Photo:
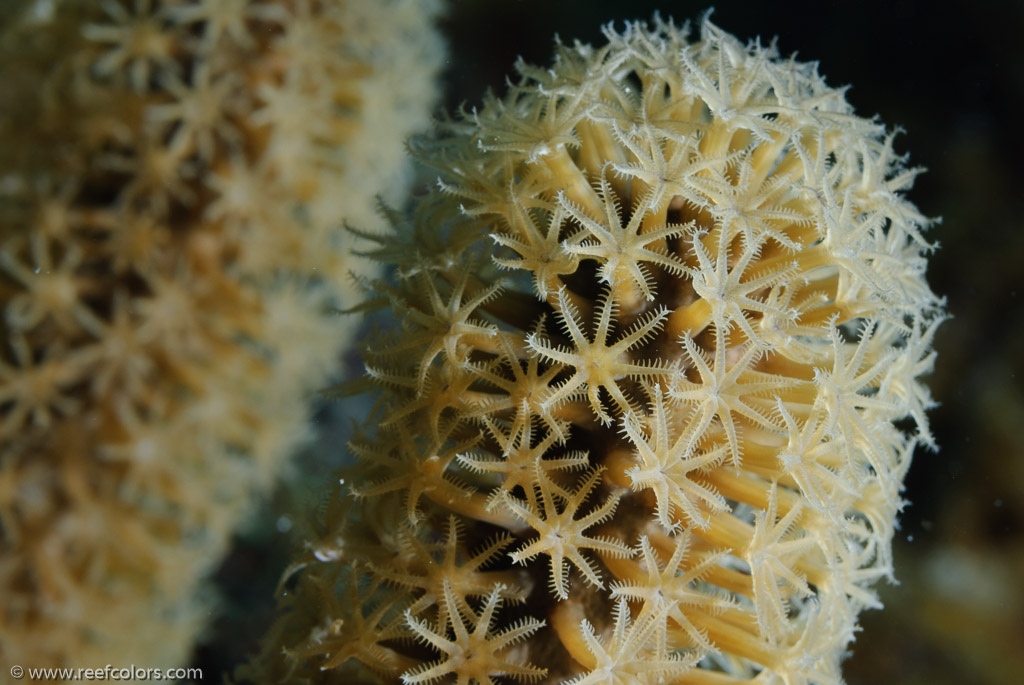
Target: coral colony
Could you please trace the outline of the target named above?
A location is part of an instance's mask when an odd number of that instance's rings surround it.
[[[286,590],[286,610],[247,676],[274,682],[499,683],[841,683],[840,661],[855,636],[859,611],[880,605],[871,586],[892,574],[891,544],[904,476],[916,447],[933,445],[925,413],[933,402],[919,378],[932,367],[931,341],[944,309],[925,281],[928,221],[903,195],[919,172],[894,151],[892,131],[853,113],[842,92],[825,84],[814,64],[785,59],[758,43],[744,45],[705,20],[697,40],[669,22],[606,29],[606,46],[560,45],[550,69],[518,63],[519,82],[413,144],[415,154],[440,174],[438,186],[378,240],[371,257],[392,268],[393,277],[370,282],[369,304],[389,308],[399,325],[366,344],[366,372],[375,387],[373,417],[350,445],[358,463],[343,479]]]
[[[199,582],[218,562],[254,495],[273,480],[285,458],[308,433],[308,400],[328,379],[353,326],[333,313],[358,301],[348,272],[365,268],[350,255],[352,239],[341,227],[345,220],[372,226],[376,194],[398,203],[407,185],[403,139],[429,119],[442,52],[431,23],[436,4],[414,0],[186,0],[44,0],[18,3],[20,14],[0,31],[0,596],[0,653],[7,664],[89,667],[106,664],[168,667],[186,664],[196,633],[216,610]]]

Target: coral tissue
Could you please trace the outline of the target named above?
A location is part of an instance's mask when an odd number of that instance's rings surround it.
[[[426,119],[441,53],[430,23],[434,4],[404,0],[368,3],[360,0],[41,0],[13,4],[21,13],[0,32],[0,592],[0,661],[28,665],[184,667],[196,632],[217,610],[200,582],[219,562],[232,531],[308,431],[309,399],[331,373],[350,326],[334,315],[334,307],[353,305],[351,244],[342,221],[367,222],[377,193],[399,198],[404,181],[403,138]],[[407,76],[415,86],[397,88]]]
[[[705,20],[695,41],[669,22],[606,30],[606,46],[561,45],[550,69],[518,64],[519,82],[413,144],[415,153],[440,172],[438,186],[382,239],[374,257],[393,266],[395,278],[373,283],[375,303],[391,307],[399,326],[372,339],[365,356],[368,375],[377,386],[375,419],[351,444],[359,463],[345,477],[303,559],[267,664],[279,678],[376,678],[383,682],[742,683],[837,683],[862,609],[879,606],[872,584],[892,574],[891,544],[905,474],[916,447],[933,445],[925,412],[933,404],[920,379],[932,366],[931,340],[944,306],[925,283],[928,221],[902,196],[916,178],[881,123],[855,115],[841,91],[827,86],[814,64],[785,60],[759,43],[744,45]]]

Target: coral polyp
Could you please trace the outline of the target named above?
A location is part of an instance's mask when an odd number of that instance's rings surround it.
[[[837,683],[861,610],[880,605],[871,585],[892,575],[891,545],[903,480],[916,447],[932,444],[925,411],[933,404],[920,378],[933,364],[930,342],[945,306],[925,282],[928,221],[904,196],[917,174],[894,149],[894,135],[876,121],[860,117],[812,64],[780,58],[773,47],[742,43],[704,19],[694,41],[686,29],[660,19],[606,30],[606,46],[560,45],[550,69],[518,63],[519,81],[411,146],[440,173],[437,190],[419,199],[406,221],[398,221],[372,256],[393,266],[394,279],[370,282],[375,304],[391,307],[400,326],[369,341],[365,359],[377,392],[376,415],[354,445],[357,460],[311,543],[274,644],[262,668],[319,682],[346,675],[406,684],[453,678],[452,682],[681,683]],[[438,566],[412,549],[442,549],[452,570],[495,534],[509,542],[475,570],[472,585],[437,577]],[[500,642],[501,656],[461,653],[456,646],[487,634]],[[359,599],[343,605],[334,596],[341,584]],[[353,623],[367,627],[358,637],[336,640]]]

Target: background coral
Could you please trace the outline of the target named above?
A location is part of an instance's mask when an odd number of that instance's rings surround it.
[[[5,662],[30,666],[185,665],[195,635],[215,611],[202,579],[218,564],[229,536],[296,446],[308,438],[310,397],[333,373],[354,325],[334,313],[356,302],[350,271],[365,272],[351,257],[353,238],[341,228],[346,219],[372,229],[376,194],[397,202],[410,180],[402,140],[427,120],[442,52],[430,25],[438,6],[431,2],[249,1],[68,0],[10,5],[0,42],[0,339],[0,595],[0,654]]]
[[[902,478],[916,443],[932,443],[924,413],[932,401],[916,378],[929,370],[940,305],[923,280],[926,220],[900,196],[913,179],[879,124],[854,116],[840,92],[826,86],[812,65],[780,60],[760,45],[744,46],[708,23],[692,45],[670,24],[649,31],[639,23],[606,35],[608,47],[562,47],[551,70],[519,64],[522,81],[418,147],[421,157],[441,170],[440,192],[426,198],[375,254],[396,267],[397,281],[375,283],[402,323],[402,333],[370,344],[367,371],[382,387],[378,427],[352,444],[361,464],[326,513],[320,536],[309,542],[292,610],[276,628],[286,654],[268,650],[270,681],[357,666],[411,683],[450,677],[489,683],[493,677],[603,682],[674,678],[681,682],[839,682],[839,660],[852,636],[858,611],[878,604],[869,586],[892,571],[889,551]],[[417,637],[423,647],[406,647],[402,638]],[[501,284],[495,266],[513,272]]]

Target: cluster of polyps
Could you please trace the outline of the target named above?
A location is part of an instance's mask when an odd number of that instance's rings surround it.
[[[365,666],[387,680],[491,683],[493,678],[599,683],[839,683],[841,661],[862,609],[879,605],[870,585],[892,572],[890,547],[903,478],[916,445],[932,443],[924,412],[932,402],[918,378],[931,368],[931,338],[943,315],[924,278],[927,222],[901,195],[917,172],[904,167],[882,125],[854,115],[842,92],[826,86],[813,64],[780,60],[771,48],[742,44],[705,21],[695,43],[670,23],[608,31],[606,47],[561,46],[550,70],[519,64],[520,82],[413,148],[442,174],[438,186],[374,253],[396,267],[394,281],[374,283],[378,305],[389,304],[401,327],[368,346],[367,371],[381,388],[373,430],[352,445],[359,462],[310,547],[286,638],[293,673]],[[334,596],[339,582],[348,589],[346,603]]]
[[[377,194],[402,195],[403,138],[426,122],[441,54],[430,21],[436,5],[418,0],[266,0],[62,0],[27,3],[24,17],[0,28],[0,275],[0,611],[0,658],[43,666],[77,666],[109,663],[184,664],[197,631],[211,617],[210,601],[196,589],[219,561],[256,492],[267,487],[308,429],[309,401],[331,371],[353,328],[329,309],[356,303],[347,272],[353,263],[343,220],[366,221]]]

